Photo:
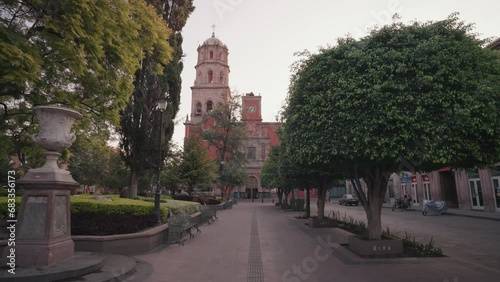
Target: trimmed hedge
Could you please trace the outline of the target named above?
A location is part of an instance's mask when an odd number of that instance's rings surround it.
[[[154,202],[147,200],[138,200],[119,198],[119,195],[101,195],[109,201],[92,199],[96,195],[75,195],[71,197],[71,231],[73,235],[104,235],[134,233],[155,226],[157,223],[154,213]],[[191,214],[200,210],[200,203],[169,200],[162,200],[160,207],[160,215],[162,222],[165,222],[168,216],[183,213]],[[4,217],[8,214],[7,197],[0,197],[0,218]],[[21,201],[21,197],[16,197],[16,211],[19,211]]]
[[[187,195],[176,195],[173,197],[175,200],[191,202],[196,202],[201,204],[212,205],[216,205],[221,204],[221,200],[217,200],[212,197],[191,196]]]
[[[152,215],[140,216],[132,214],[122,214],[114,213],[108,214],[93,212],[71,212],[71,235],[94,235],[101,236],[105,235],[124,234],[139,232],[146,229],[156,226],[157,223],[156,216]]]
[[[99,200],[92,199],[93,195],[76,195],[71,197],[71,213],[91,213],[114,214],[129,214],[137,216],[145,216],[154,215],[154,204],[139,200],[120,198],[116,195],[102,195],[106,198],[111,199],[111,201]],[[166,221],[169,212],[168,207],[164,205],[160,205],[160,217],[162,221]]]

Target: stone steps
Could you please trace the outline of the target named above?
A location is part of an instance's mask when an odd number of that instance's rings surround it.
[[[15,276],[5,271],[0,272],[0,282],[6,281],[13,282],[19,281],[26,282],[45,282],[54,281],[77,282],[109,282],[122,281],[133,282],[144,281],[153,271],[151,266],[141,261],[137,261],[127,256],[111,254],[101,254],[82,252],[77,252],[73,257],[61,262],[48,266],[36,267],[38,266],[16,268]]]

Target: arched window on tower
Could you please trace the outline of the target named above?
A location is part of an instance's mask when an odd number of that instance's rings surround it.
[[[201,115],[202,113],[202,105],[199,101],[197,104],[196,102],[196,106],[195,113],[197,115]]]
[[[221,70],[220,77],[220,83],[223,84],[225,83],[224,78],[224,74]]]
[[[210,70],[208,72],[208,83],[213,83],[213,72],[214,71]]]
[[[214,54],[213,51],[210,51],[210,59],[213,59],[214,58]]]
[[[213,102],[210,100],[208,102],[207,100],[206,108],[208,113],[212,111],[213,106]]]

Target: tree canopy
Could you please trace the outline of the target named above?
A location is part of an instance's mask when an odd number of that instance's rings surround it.
[[[65,105],[77,110],[92,120],[110,120],[116,124],[118,120],[118,112],[127,102],[133,88],[132,81],[133,74],[140,66],[141,59],[146,55],[151,55],[154,50],[159,59],[156,69],[159,73],[162,68],[160,63],[167,63],[171,58],[172,49],[168,43],[168,38],[171,33],[153,7],[142,0],[118,1],[97,0],[81,1],[3,1],[1,5],[0,22],[0,101],[4,107],[3,117],[8,119],[20,114],[31,116],[30,107],[38,104],[57,103]]]
[[[76,110],[83,114],[85,118],[75,124],[82,132],[99,131],[118,124],[119,112],[126,104],[132,92],[134,74],[141,66],[141,60],[146,56],[155,55],[158,59],[153,67],[155,72],[163,72],[163,65],[172,60],[172,50],[168,40],[171,32],[155,8],[142,0],[124,0],[54,1],[50,0],[32,1],[19,1],[5,0],[0,5],[0,132],[10,137],[12,153],[16,153],[23,159],[20,153],[36,146],[29,138],[30,134],[34,133],[36,125],[32,111],[33,106],[47,104],[60,104]]]
[[[368,196],[359,193],[368,217],[370,239],[379,239],[381,234],[380,213],[389,173],[402,170],[419,171],[430,171],[446,166],[458,168],[468,168],[493,164],[500,159],[500,113],[497,109],[500,105],[500,63],[498,53],[481,47],[485,44],[472,33],[472,25],[465,24],[454,14],[443,21],[406,24],[397,23],[375,30],[368,36],[359,40],[341,38],[336,46],[325,48],[303,61],[292,78],[288,103],[285,128],[291,152],[302,165],[340,171],[346,178],[364,179],[368,185]]]

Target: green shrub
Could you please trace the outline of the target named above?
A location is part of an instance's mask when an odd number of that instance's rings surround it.
[[[210,197],[214,197],[214,193],[211,191],[200,191],[196,192],[192,194],[193,196]]]
[[[8,197],[6,196],[1,196],[0,199],[0,220],[2,220],[7,217],[9,213],[8,208]],[[21,198],[20,196],[15,198],[15,208],[16,214],[16,216],[18,211],[19,213],[21,201],[22,197]]]
[[[195,213],[199,211],[201,206],[200,204],[196,202],[192,202],[173,200],[166,200],[166,201],[165,205],[168,206],[172,217],[172,215],[182,214],[181,213],[191,214]]]
[[[7,197],[9,194],[9,192],[7,188],[0,188],[0,197]],[[19,197],[21,197],[23,193],[23,189],[19,188],[21,187],[16,187],[15,191],[15,195]]]
[[[413,256],[421,257],[434,256],[442,256],[442,249],[434,246],[433,236],[430,240],[426,245],[416,241],[415,237],[411,237],[410,235],[405,232],[405,236],[401,238],[403,242],[403,246],[406,252],[407,252]]]

